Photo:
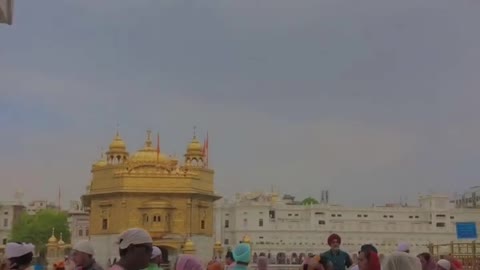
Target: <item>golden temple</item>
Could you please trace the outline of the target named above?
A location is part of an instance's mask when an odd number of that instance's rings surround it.
[[[165,259],[191,247],[184,247],[185,243],[194,241],[199,251],[206,250],[212,254],[214,223],[213,202],[221,197],[214,194],[214,171],[208,167],[208,138],[203,144],[194,136],[187,146],[183,161],[179,162],[176,158],[161,153],[158,134],[156,148],[153,144],[150,131],[148,131],[143,148],[132,154],[128,153],[126,145],[118,131],[110,145],[105,157],[94,163],[91,170],[92,176],[91,183],[82,199],[83,203],[90,215],[90,237],[92,242],[96,247],[98,257],[113,258],[118,250],[114,245],[115,236],[128,228],[139,227],[148,230],[154,239],[154,244],[162,249]],[[208,254],[197,254],[203,257],[212,255]]]

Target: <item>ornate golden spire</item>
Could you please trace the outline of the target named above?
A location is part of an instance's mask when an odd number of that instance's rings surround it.
[[[192,139],[188,145],[186,150],[185,159],[186,165],[199,166],[204,166],[203,151],[203,147],[201,143],[197,140],[196,135],[196,126],[194,126],[193,131],[193,135]]]
[[[66,244],[65,243],[63,240],[63,233],[60,233],[60,240],[58,241],[58,245],[62,246]]]
[[[147,130],[147,133],[145,143],[145,148],[152,148],[151,132],[153,131],[149,130],[151,129]]]
[[[127,150],[126,149],[126,145],[122,138],[121,138],[118,130],[117,128],[116,134],[114,138],[109,147],[109,149],[106,154],[107,154],[107,159],[108,163],[113,164],[117,163],[122,163],[127,160],[128,154]]]
[[[54,234],[55,232],[55,228],[52,228],[52,234],[50,238],[48,239],[48,243],[53,244],[57,243],[57,239]]]

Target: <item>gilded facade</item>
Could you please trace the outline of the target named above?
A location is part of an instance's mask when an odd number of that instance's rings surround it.
[[[199,251],[198,255],[207,259],[212,256],[214,222],[213,213],[213,202],[220,198],[214,192],[214,172],[208,165],[208,140],[203,144],[194,136],[187,146],[184,158],[181,162],[175,158],[161,153],[158,135],[156,147],[152,141],[151,132],[147,130],[147,134],[143,148],[132,154],[127,151],[127,147],[118,132],[111,143],[105,157],[93,164],[91,184],[82,199],[84,204],[90,215],[90,239],[95,244],[98,260],[108,260],[112,261],[119,255],[115,242],[118,234],[128,228],[135,227],[140,227],[149,231],[154,240],[154,244],[162,249],[165,259],[172,259],[176,254],[182,252],[183,244],[192,240]]]

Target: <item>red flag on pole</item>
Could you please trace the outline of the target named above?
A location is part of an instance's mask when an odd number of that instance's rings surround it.
[[[205,149],[206,163],[208,167],[209,155],[209,141],[208,132],[207,132],[205,145],[204,146]]]

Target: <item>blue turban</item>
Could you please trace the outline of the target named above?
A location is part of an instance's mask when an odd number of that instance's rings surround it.
[[[244,243],[240,243],[242,244],[237,245],[233,251],[233,256],[235,260],[235,262],[240,263],[238,262],[247,264],[250,263],[251,259],[251,250],[250,245]]]

